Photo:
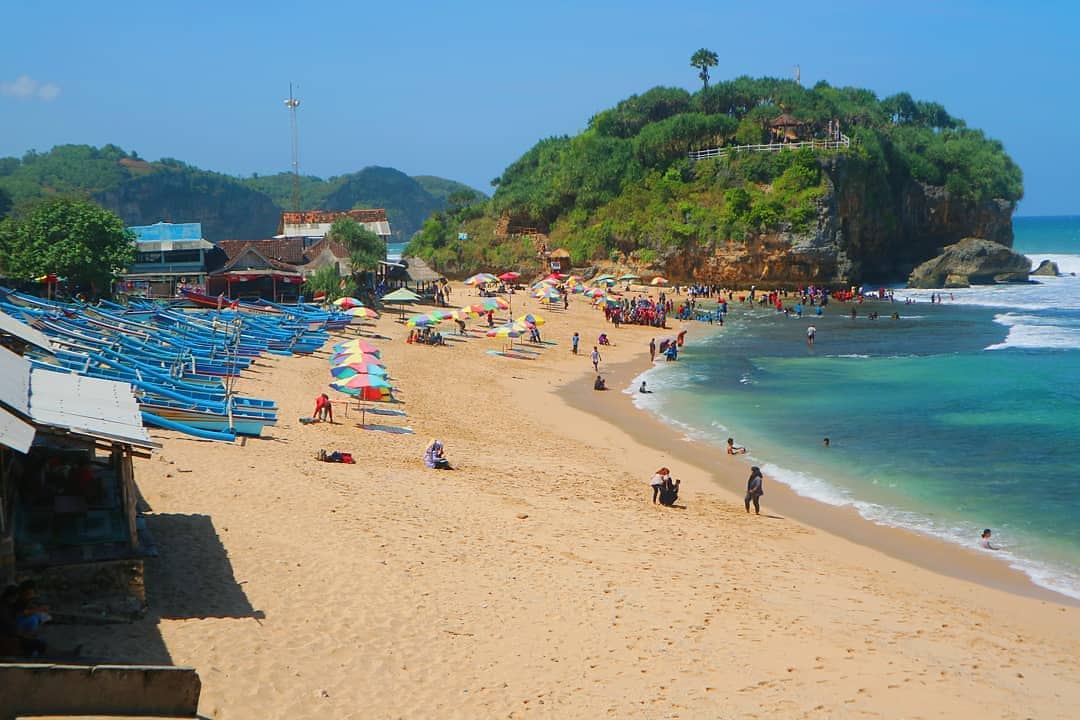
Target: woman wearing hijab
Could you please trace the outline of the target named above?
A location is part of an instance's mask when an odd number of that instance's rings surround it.
[[[760,514],[759,500],[763,492],[763,476],[759,467],[753,466],[751,469],[751,474],[748,480],[747,491],[745,497],[745,504],[746,512],[749,513],[751,503],[753,503],[755,514]]]
[[[424,459],[426,466],[433,469],[452,469],[447,459],[445,458],[444,449],[442,442],[436,439],[428,447],[425,452]]]

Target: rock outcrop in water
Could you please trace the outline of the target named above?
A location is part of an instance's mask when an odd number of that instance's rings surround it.
[[[1055,277],[1061,275],[1059,267],[1056,263],[1048,259],[1044,259],[1039,265],[1031,274],[1037,276],[1051,276]]]
[[[961,288],[976,284],[991,284],[999,282],[1026,282],[1031,271],[1031,263],[1026,257],[997,242],[980,238],[968,237],[946,248],[942,254],[917,266],[908,279],[908,286],[914,288]]]

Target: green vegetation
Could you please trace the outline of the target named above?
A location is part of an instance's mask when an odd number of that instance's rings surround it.
[[[714,52],[704,48],[701,48],[694,53],[690,60],[690,66],[700,69],[699,77],[703,82],[703,89],[707,89],[710,76],[708,68],[718,66],[718,55]]]
[[[359,271],[376,269],[379,261],[384,260],[386,256],[384,242],[379,236],[365,228],[353,219],[346,217],[342,217],[334,221],[326,237],[339,243],[349,251],[351,264],[355,273]]]
[[[703,49],[690,62],[701,69],[702,89],[694,94],[679,88],[656,87],[595,115],[581,134],[543,139],[494,179],[494,197],[433,215],[407,248],[446,272],[465,272],[511,265],[493,259],[520,258],[524,268],[535,262],[535,247],[522,247],[520,240],[494,238],[492,229],[501,216],[513,227],[534,227],[550,234],[552,245],[565,245],[578,263],[623,256],[647,263],[694,243],[704,246],[746,242],[763,233],[814,233],[839,167],[862,179],[875,211],[895,215],[896,200],[914,181],[945,187],[957,202],[976,203],[998,198],[1014,202],[1023,196],[1022,174],[1000,144],[948,114],[940,104],[915,100],[905,93],[879,100],[870,90],[833,87],[824,82],[808,89],[790,80],[742,77],[708,86],[708,68],[716,65]],[[785,136],[791,141],[832,138],[832,121],[853,141],[850,149],[767,152],[731,152],[725,157],[691,163],[688,150],[767,143]],[[783,115],[787,127],[770,126]],[[886,223],[900,224],[899,218],[890,216]]]
[[[71,283],[88,291],[93,295],[108,291],[112,277],[133,261],[135,254],[134,235],[125,229],[123,222],[118,216],[89,201],[64,198],[54,198],[20,204],[12,214],[0,222],[0,270],[7,277],[26,280],[52,273],[68,278]]]
[[[209,240],[267,237],[275,232],[281,210],[292,209],[292,175],[288,173],[242,178],[201,170],[169,157],[152,163],[111,144],[99,149],[87,145],[60,145],[45,153],[29,151],[22,158],[0,157],[0,217],[11,203],[64,195],[93,200],[121,214],[126,224],[145,224],[164,219],[174,221],[201,221]],[[325,180],[311,175],[299,178],[303,209],[346,210],[356,208],[385,207],[395,236],[407,240],[430,214],[445,207],[450,196],[464,191],[479,194],[460,183],[429,176],[414,179],[394,169],[373,167]]]
[[[345,287],[341,288],[342,278],[334,265],[327,265],[320,268],[314,273],[306,278],[303,284],[303,289],[306,296],[311,297],[320,292],[325,292],[327,301],[332,301],[340,297],[356,295],[358,285],[353,278],[345,278]]]

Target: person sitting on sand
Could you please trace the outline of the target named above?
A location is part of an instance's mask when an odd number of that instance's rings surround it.
[[[594,390],[599,391],[606,390],[606,381],[598,374],[594,382]]]
[[[428,447],[425,452],[424,459],[425,463],[428,467],[433,469],[448,470],[452,469],[447,458],[446,459],[443,443],[436,439]]]
[[[661,489],[659,499],[660,504],[666,506],[670,507],[674,505],[678,498],[678,494],[681,481],[677,479],[672,480],[670,474],[665,477],[665,482]]]
[[[729,437],[727,440],[727,454],[729,455],[744,454],[748,451],[746,447],[740,446],[735,445],[734,439]]]
[[[985,549],[992,550],[999,550],[1000,547],[991,545],[990,539],[992,534],[991,530],[987,527],[982,533],[979,546]]]
[[[315,409],[312,418],[318,421],[327,421],[333,423],[333,416],[332,403],[327,394],[324,393],[316,398]]]
[[[755,514],[760,514],[759,500],[763,493],[763,476],[759,467],[753,466],[751,469],[751,474],[748,480],[747,491],[744,499],[745,501],[746,512],[749,513],[751,502],[754,506]]]
[[[605,333],[601,333],[598,338],[598,344],[601,346],[610,346],[610,342],[608,337]]]

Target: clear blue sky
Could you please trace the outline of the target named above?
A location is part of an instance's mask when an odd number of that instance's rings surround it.
[[[0,59],[0,155],[16,155],[62,143],[117,144],[150,160],[169,155],[211,170],[245,175],[289,170],[289,124],[283,101],[290,81],[298,84],[301,172],[325,177],[375,165],[453,178],[490,192],[489,181],[542,137],[578,132],[595,112],[658,84],[695,88],[699,82],[687,59],[699,47],[711,48],[721,56],[714,78],[748,75],[789,76],[795,63],[801,65],[803,82],[868,87],[883,96],[899,91],[943,103],[950,112],[1001,140],[1025,173],[1026,196],[1018,214],[1080,214],[1080,2],[928,1],[704,2],[384,2],[106,2],[6,0]]]

